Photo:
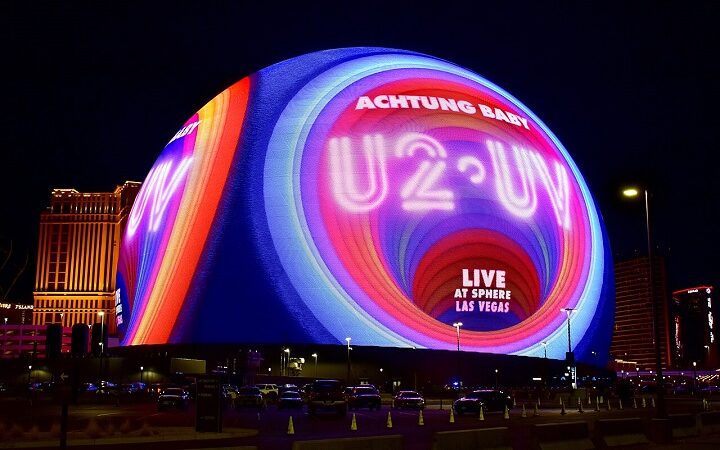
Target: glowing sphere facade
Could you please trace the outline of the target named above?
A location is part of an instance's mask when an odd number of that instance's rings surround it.
[[[412,52],[374,48],[350,48],[308,54],[266,68],[229,87],[190,118],[167,145],[144,182],[133,207],[123,239],[119,265],[117,306],[119,327],[125,345],[188,342],[310,343],[343,344],[348,336],[355,345],[456,349],[458,329],[463,350],[537,356],[563,357],[567,348],[566,315],[560,309],[575,308],[571,321],[574,348],[578,354],[607,352],[613,313],[611,261],[602,222],[586,183],[562,144],[536,116],[512,96],[485,79],[452,63]]]

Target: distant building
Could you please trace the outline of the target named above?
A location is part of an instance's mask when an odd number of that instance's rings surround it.
[[[654,326],[659,325],[661,338],[660,343],[661,362],[664,368],[670,367],[671,359],[668,329],[668,310],[666,274],[664,260],[660,257],[654,257],[652,277],[655,301],[651,300],[650,277],[650,266],[648,256],[615,263],[616,302],[615,323],[611,347],[611,353],[616,361],[621,361],[624,369],[628,370],[636,367],[641,370],[653,370],[656,366],[654,339]],[[662,320],[660,324],[655,324],[653,317],[654,307],[660,308]]]
[[[674,355],[677,367],[686,368],[691,367],[693,362],[697,362],[698,366],[706,369],[718,367],[720,349],[717,340],[718,336],[714,306],[714,290],[712,286],[700,286],[674,291],[672,295],[673,343]]]
[[[104,323],[110,336],[116,333],[115,314],[115,298],[118,252],[123,230],[134,200],[140,188],[140,183],[127,181],[110,193],[81,193],[74,189],[56,189],[52,191],[50,206],[40,216],[37,266],[35,283],[33,324],[42,325],[57,323],[68,328],[77,323],[89,324]]]
[[[13,359],[22,357],[29,361],[33,359],[41,359],[46,357],[47,345],[47,327],[40,325],[32,325],[20,323],[13,323],[9,322],[6,326],[3,320],[0,324],[0,359]],[[60,337],[61,352],[66,353],[70,351],[71,343],[71,328],[63,328]]]

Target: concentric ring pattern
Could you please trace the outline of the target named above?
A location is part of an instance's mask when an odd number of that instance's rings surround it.
[[[123,240],[119,272],[119,320],[125,344],[177,342],[255,342],[342,343],[351,336],[353,344],[448,349],[457,346],[457,321],[464,350],[539,356],[546,342],[549,357],[562,358],[567,347],[564,307],[577,310],[571,317],[576,352],[599,351],[608,346],[612,309],[611,262],[601,220],[584,179],[560,142],[532,112],[503,90],[478,75],[441,59],[399,50],[358,48],[312,53],[271,66],[231,86],[192,117],[172,139],[149,174],[134,205]]]

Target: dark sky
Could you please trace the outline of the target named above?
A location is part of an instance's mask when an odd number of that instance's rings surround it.
[[[126,179],[142,180],[167,141],[190,115],[230,84],[266,66],[308,52],[330,48],[371,45],[412,50],[444,58],[477,72],[510,92],[537,114],[562,141],[586,178],[605,219],[614,253],[621,259],[646,250],[643,204],[620,201],[619,191],[624,182],[643,182],[652,189],[651,210],[655,244],[667,255],[671,289],[720,282],[720,240],[719,225],[720,172],[718,151],[720,63],[720,9],[712,2],[617,2],[568,2],[539,5],[534,2],[435,2],[432,8],[421,6],[426,2],[408,2],[391,7],[365,2],[337,2],[329,7],[314,1],[287,7],[278,2],[253,2],[264,6],[248,6],[241,2],[99,2],[20,2],[3,6],[0,16],[2,103],[0,130],[0,265],[12,239],[13,255],[0,273],[0,287],[5,291],[29,252],[31,262],[8,297],[23,301],[31,301],[39,212],[48,204],[51,188],[72,187],[82,191],[109,191]]]

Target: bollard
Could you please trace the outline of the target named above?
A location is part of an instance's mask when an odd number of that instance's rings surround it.
[[[505,420],[509,419],[509,411],[507,406],[505,406],[504,417]]]
[[[637,401],[637,400],[634,396],[633,399],[633,408],[636,409],[638,408]]]
[[[521,415],[522,418],[526,418],[527,416],[525,405],[523,402],[522,406],[522,410]]]
[[[293,435],[295,434],[293,422],[293,417],[291,416],[290,415],[288,424],[287,433],[289,435]]]
[[[536,407],[539,409],[541,406],[540,398],[539,397],[537,398]]]
[[[357,431],[357,426],[356,417],[355,413],[353,413],[351,423],[350,430],[353,431]]]
[[[591,396],[589,395],[587,395],[587,406],[592,406]]]
[[[452,406],[450,409],[450,414],[449,423],[455,423],[454,413],[454,409]]]
[[[424,426],[423,410],[421,408],[419,411],[418,421],[418,425],[420,426]]]
[[[642,397],[642,408],[646,408],[647,406],[646,400],[645,397]]]
[[[481,405],[479,413],[479,421],[483,421],[485,420],[484,413],[484,409]]]
[[[580,413],[584,413],[582,401],[579,397],[578,399],[578,412]]]
[[[516,401],[514,396],[513,395],[512,402],[512,406],[515,407],[516,407]]]
[[[388,413],[386,425],[387,428],[390,429],[393,427],[391,415],[391,413],[389,410]]]
[[[611,403],[610,399],[608,399],[607,404],[607,411],[611,411]]]
[[[599,397],[596,396],[595,411],[599,411],[600,410],[599,405]]]
[[[656,407],[655,400],[655,398],[653,397],[651,397],[651,407],[654,408]]]
[[[562,415],[566,415],[566,412],[564,404],[562,398],[560,400],[561,405],[561,409],[560,414]]]
[[[602,395],[599,397],[600,401],[599,399],[600,404],[604,404],[604,398]]]
[[[539,413],[538,404],[535,404],[534,409],[534,414],[532,415],[536,416],[539,416]]]
[[[619,399],[619,409],[622,410],[623,410],[623,408],[622,399]]]

